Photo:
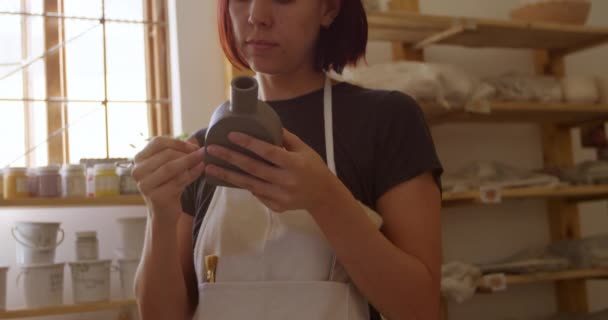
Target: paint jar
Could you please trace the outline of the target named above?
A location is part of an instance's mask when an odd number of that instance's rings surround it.
[[[4,190],[3,194],[5,199],[13,199],[28,198],[30,195],[28,184],[27,169],[20,167],[15,167],[13,168],[6,168],[4,172],[3,183]]]
[[[95,195],[95,173],[94,168],[87,168],[86,171],[86,187],[87,197],[92,199]]]
[[[28,168],[26,172],[29,194],[32,197],[37,197],[38,195],[38,176],[36,170],[36,168]]]
[[[132,176],[132,167],[117,167],[117,173],[120,178],[120,194],[125,195],[130,195],[139,193],[136,183]]]
[[[3,199],[4,197],[4,174],[2,170],[0,170],[0,199]]]
[[[81,232],[76,232],[76,255],[77,261],[84,261],[95,260],[99,259],[99,246],[96,231],[83,231]]]
[[[120,181],[118,176],[116,173],[116,168],[114,164],[96,164],[94,167],[94,173],[95,197],[112,196],[118,196],[120,193]]]
[[[84,165],[69,165],[65,164],[61,170],[62,182],[62,196],[67,198],[68,197],[84,197],[87,195],[85,169]]]
[[[61,177],[59,173],[59,168],[55,166],[49,166],[47,167],[41,167],[37,168],[36,172],[38,185],[37,192],[39,197],[57,197],[61,196]]]

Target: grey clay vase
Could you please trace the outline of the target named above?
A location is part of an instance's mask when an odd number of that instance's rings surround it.
[[[205,164],[212,164],[241,173],[248,174],[238,168],[222,160],[208,154],[206,150],[209,145],[220,145],[251,157],[269,163],[252,152],[234,144],[228,140],[228,134],[234,131],[241,132],[275,145],[282,146],[282,125],[278,114],[268,105],[258,99],[258,84],[255,78],[247,76],[240,76],[232,80],[230,100],[221,105],[214,111],[207,130],[205,142]],[[230,187],[234,186],[218,178],[208,176],[205,181],[212,185]]]

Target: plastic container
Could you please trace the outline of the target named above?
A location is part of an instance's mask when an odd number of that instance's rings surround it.
[[[98,260],[99,258],[99,246],[96,231],[84,231],[76,233],[76,243],[75,248],[77,261]]]
[[[17,263],[22,265],[39,264],[47,264],[54,263],[55,253],[56,248],[64,241],[64,232],[60,227],[60,223],[50,222],[46,223],[42,222],[17,222],[15,227],[11,231],[13,236],[17,243],[17,248],[16,252],[17,258]],[[59,240],[56,239],[59,232],[61,236]]]
[[[47,167],[40,167],[36,169],[37,183],[37,197],[61,197],[61,177],[59,173],[59,168],[54,166],[49,166]]]
[[[23,290],[26,307],[31,309],[49,306],[57,306],[63,304],[64,268],[64,263],[58,263],[56,264],[42,264],[22,266],[21,271],[17,279],[18,284],[23,278]]]
[[[28,168],[27,170],[26,168],[26,173],[28,186],[29,196],[32,197],[38,197],[38,176],[35,168]]]
[[[94,168],[87,168],[86,173],[86,189],[87,197],[91,198],[95,197],[95,173]]]
[[[135,217],[133,218],[121,218],[117,220],[119,224],[122,243],[122,259],[139,259],[141,256],[144,244],[147,217]]]
[[[8,267],[0,267],[0,311],[6,310],[7,302],[7,279]]]
[[[94,167],[95,195],[95,197],[112,196],[118,196],[120,193],[120,181],[118,176],[116,173],[116,166],[113,164],[96,164]]]
[[[87,193],[86,183],[85,168],[83,165],[64,165],[61,171],[62,189],[62,196],[67,198],[70,197],[86,197]]]
[[[121,287],[124,300],[125,299],[135,299],[134,288],[134,283],[136,271],[138,267],[140,259],[120,259],[118,260],[120,275]]]
[[[136,183],[132,176],[132,168],[128,167],[117,167],[117,173],[120,179],[120,194],[125,195],[130,195],[139,193]]]
[[[3,193],[5,199],[13,199],[28,198],[30,195],[28,184],[27,169],[25,168],[15,167],[13,168],[6,168],[4,172],[3,181],[4,179],[3,188],[4,188]]]
[[[74,262],[69,264],[71,269],[74,302],[77,304],[84,303],[89,303],[106,301],[110,301],[110,274],[111,260],[101,260],[99,261],[90,261]]]

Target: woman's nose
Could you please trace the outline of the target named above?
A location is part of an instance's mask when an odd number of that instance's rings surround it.
[[[250,5],[249,23],[255,26],[262,27],[268,27],[272,26],[272,0],[251,0]]]

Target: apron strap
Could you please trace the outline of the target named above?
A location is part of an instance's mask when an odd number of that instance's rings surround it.
[[[333,117],[332,85],[330,77],[326,76],[324,92],[324,126],[325,134],[326,154],[327,166],[334,175],[337,175],[334,153]],[[329,272],[329,281],[333,281],[337,264],[337,259],[334,253],[332,256],[332,261],[331,268]]]
[[[325,136],[326,152],[327,164],[331,172],[336,176],[336,168],[334,154],[334,147],[333,124],[333,111],[332,90],[332,86],[331,79],[327,76],[325,81],[324,98],[324,116]]]

